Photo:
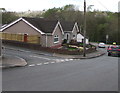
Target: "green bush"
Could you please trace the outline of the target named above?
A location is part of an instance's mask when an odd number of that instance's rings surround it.
[[[68,50],[73,51],[77,50],[77,48],[75,48],[69,47]]]
[[[67,43],[67,39],[64,39],[63,42],[63,44],[66,44]]]

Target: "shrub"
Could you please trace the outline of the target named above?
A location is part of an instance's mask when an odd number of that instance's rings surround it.
[[[62,44],[66,44],[67,43],[67,39],[64,39]]]
[[[72,39],[70,42],[70,44],[71,44],[74,45],[72,44],[77,45],[77,40]]]

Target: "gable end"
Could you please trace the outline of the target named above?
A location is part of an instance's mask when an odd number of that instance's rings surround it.
[[[18,22],[23,21],[24,22],[37,31],[42,34],[46,34],[44,33],[34,26],[24,19],[22,18],[20,18],[16,20],[11,23],[5,27],[0,30],[3,31],[13,25],[17,23]]]

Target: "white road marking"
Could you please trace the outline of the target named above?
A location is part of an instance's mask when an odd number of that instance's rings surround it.
[[[69,59],[71,61],[74,59]]]
[[[62,61],[56,61],[56,63],[60,63]]]
[[[49,62],[53,64],[56,62]]]
[[[65,61],[69,61],[69,59],[65,59]]]
[[[42,65],[42,63],[38,63],[37,65]]]
[[[62,59],[61,61],[66,61]]]
[[[51,64],[54,64],[54,63],[63,63],[63,62],[72,61],[72,60],[80,60],[80,59],[55,59],[55,61],[52,61],[52,62],[39,63],[35,65],[35,64],[27,65],[31,67],[34,67],[34,66],[47,65],[51,63]],[[38,56],[34,56],[34,57],[38,57]],[[33,56],[32,56],[33,57]],[[41,58],[41,57],[40,57]]]
[[[59,62],[60,62],[60,59],[57,59],[54,61]]]
[[[30,66],[31,67],[36,65],[34,64],[32,64],[28,66]]]
[[[48,62],[47,62],[43,64],[45,64],[46,65],[50,63]]]
[[[67,61],[61,61],[62,63]]]
[[[51,59],[38,56],[34,56],[30,55],[30,57],[33,57],[42,59],[51,60]]]

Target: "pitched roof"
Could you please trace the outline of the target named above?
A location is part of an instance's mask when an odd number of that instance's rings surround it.
[[[59,22],[56,20],[47,20],[43,18],[33,18],[23,17],[23,19],[24,19],[37,28],[45,33],[52,33],[56,26],[56,24]]]
[[[60,21],[61,24],[64,31],[72,31],[75,24],[75,22],[62,21]]]
[[[64,32],[63,31],[72,31],[74,27],[76,22],[73,22],[69,21],[71,22],[65,21],[60,21],[60,22],[57,20],[49,20],[42,18],[35,18],[25,17],[21,17],[23,18],[18,18],[20,19],[16,20],[0,30],[2,31],[7,28],[13,25],[21,20],[22,20],[35,29],[42,34],[49,33],[53,33],[55,29],[56,25],[61,25],[59,26],[63,29],[62,32],[63,34]]]

